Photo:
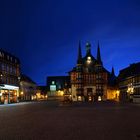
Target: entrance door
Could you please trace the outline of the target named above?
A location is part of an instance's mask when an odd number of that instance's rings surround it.
[[[87,88],[87,101],[93,101],[93,95],[92,88]]]

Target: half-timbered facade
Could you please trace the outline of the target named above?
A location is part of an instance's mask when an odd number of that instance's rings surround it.
[[[81,48],[81,46],[79,42],[78,57],[76,67],[75,67],[69,72],[70,76],[71,84],[72,100],[75,101],[97,101],[106,100],[107,98],[107,89],[109,77],[111,76],[111,73],[106,70],[103,66],[103,65],[100,54],[100,48],[98,43],[97,54],[97,58],[95,59],[91,53],[91,46],[88,42],[86,45],[86,56],[84,57],[82,57]]]

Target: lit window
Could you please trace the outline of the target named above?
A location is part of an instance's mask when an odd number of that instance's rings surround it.
[[[87,57],[87,60],[91,60],[91,57]]]
[[[82,97],[80,96],[78,96],[78,101],[82,101]]]
[[[98,95],[98,101],[101,101],[102,100],[100,95],[99,97]]]
[[[88,98],[89,101],[92,101],[92,97],[90,95]]]
[[[53,86],[55,83],[55,81],[52,81]]]
[[[87,57],[87,62],[88,64],[91,63],[91,57]]]

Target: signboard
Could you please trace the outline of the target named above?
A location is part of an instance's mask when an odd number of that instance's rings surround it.
[[[56,91],[56,85],[50,85],[50,91]]]

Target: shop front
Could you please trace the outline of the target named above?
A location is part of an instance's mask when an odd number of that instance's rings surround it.
[[[2,84],[4,85],[0,85],[0,104],[3,104],[14,103],[18,102],[19,92],[19,87],[10,85]]]

